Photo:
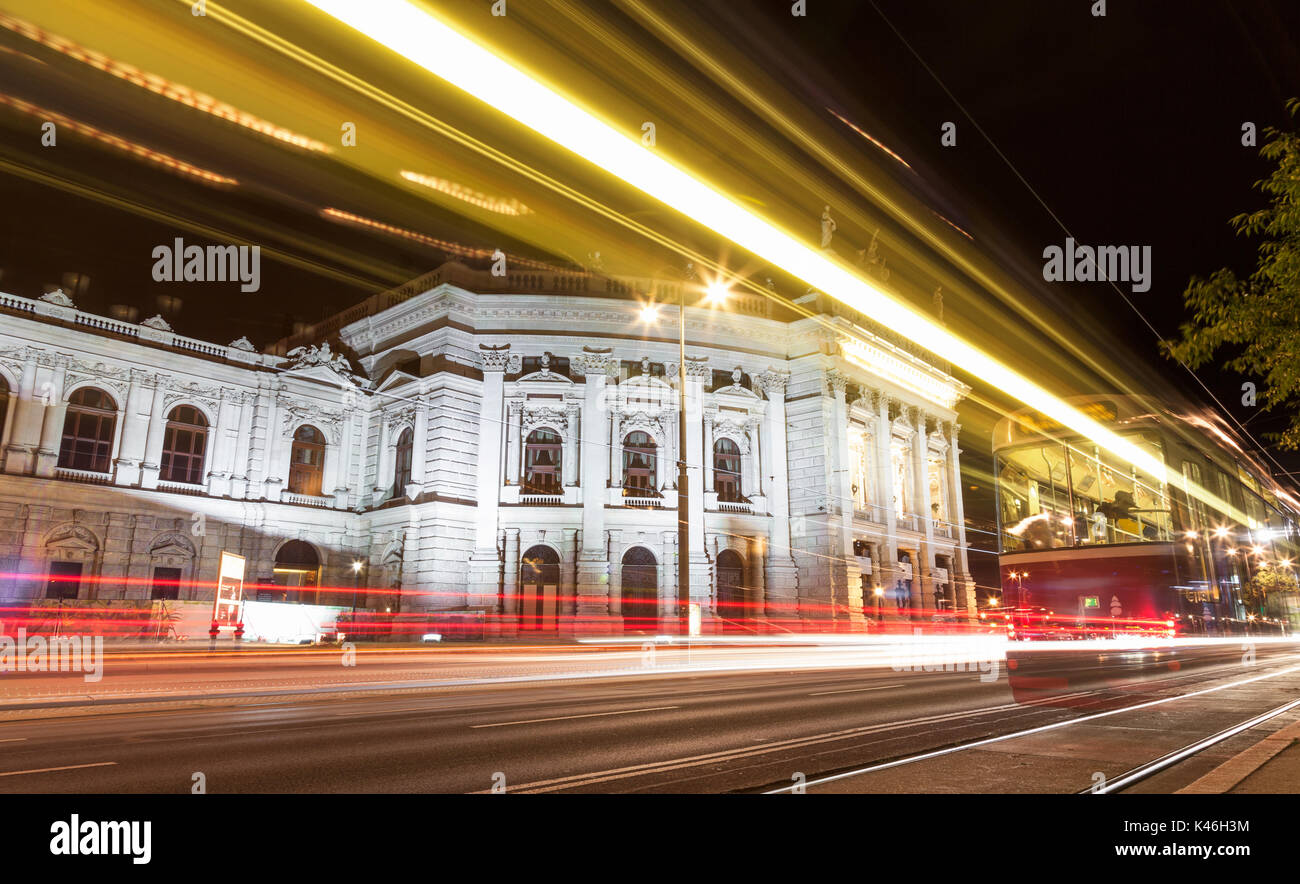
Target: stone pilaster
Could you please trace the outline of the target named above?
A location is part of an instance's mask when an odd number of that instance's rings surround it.
[[[498,520],[501,482],[501,465],[505,422],[504,399],[504,374],[508,366],[510,344],[497,347],[479,345],[481,369],[483,376],[479,402],[477,458],[475,540],[469,563],[469,585],[465,604],[472,608],[495,608],[502,579],[501,551],[497,547]]]
[[[771,534],[766,547],[766,576],[765,611],[769,616],[788,617],[793,615],[798,597],[798,570],[791,553],[789,486],[785,396],[788,375],[770,369],[759,375],[758,381],[767,398],[766,425],[763,437],[767,443],[765,463],[769,466],[769,504],[771,512]]]

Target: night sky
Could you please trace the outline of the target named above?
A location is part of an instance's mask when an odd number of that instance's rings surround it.
[[[1105,18],[1091,15],[1092,0],[860,0],[809,0],[807,18],[794,18],[786,1],[701,0],[689,7],[811,109],[838,108],[914,167],[898,181],[975,236],[976,244],[1035,283],[1043,313],[1141,378],[1207,400],[1186,372],[1157,355],[1156,336],[1114,290],[1103,284],[1042,284],[1042,248],[1065,241],[1064,225],[1081,243],[1152,246],[1154,261],[1153,289],[1128,296],[1160,335],[1174,335],[1183,317],[1181,296],[1189,277],[1227,266],[1246,273],[1253,267],[1253,246],[1231,232],[1229,218],[1262,205],[1251,185],[1269,171],[1254,149],[1241,146],[1242,122],[1265,126],[1290,126],[1283,102],[1300,94],[1300,4],[1290,0],[1110,0]],[[223,194],[81,143],[62,148],[57,162],[34,151],[31,119],[0,111],[0,156],[53,169],[93,169],[96,177],[128,185],[141,202],[182,213],[189,207],[242,215],[372,253],[387,271],[341,278],[264,260],[262,291],[251,295],[218,284],[208,297],[191,288],[173,322],[180,332],[223,343],[245,333],[261,346],[287,333],[294,321],[312,321],[437,265],[428,252],[390,240],[360,236],[252,191]],[[77,299],[84,309],[105,313],[110,304],[135,304],[143,318],[157,312],[156,297],[176,292],[147,278],[148,265],[122,259],[172,239],[174,227],[0,171],[1,289],[32,297],[69,270],[90,275],[91,289]],[[1282,421],[1239,406],[1241,380],[1208,367],[1198,374],[1257,436]],[[60,96],[47,82],[15,90],[34,102],[47,98],[68,112],[97,99]],[[3,81],[22,87],[28,59],[0,53]],[[325,187],[374,192],[374,184],[337,171]],[[170,134],[133,117],[124,122],[166,150]],[[957,146],[940,146],[940,126],[957,123]],[[456,218],[428,218],[441,236],[456,226]],[[478,233],[466,222],[463,239],[474,241]],[[1298,460],[1278,455],[1293,470]]]

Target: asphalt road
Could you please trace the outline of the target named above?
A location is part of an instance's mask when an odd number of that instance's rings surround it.
[[[399,793],[505,791],[708,792],[760,790],[876,762],[1026,729],[1156,697],[1184,693],[1243,678],[1241,661],[1223,660],[1176,671],[1162,665],[1138,672],[1123,686],[1079,694],[1070,705],[1017,703],[1003,671],[995,682],[976,672],[898,672],[888,667],[776,668],[753,671],[677,671],[622,674],[615,665],[603,679],[551,673],[553,680],[406,688],[399,693],[302,695],[300,682],[312,682],[307,664],[277,696],[246,697],[210,703],[180,699],[164,703],[61,709],[58,717],[20,718],[12,712],[0,724],[0,792],[189,793],[198,773],[210,793],[247,792]],[[1262,650],[1250,676],[1300,665],[1295,646]],[[860,791],[938,791],[935,781],[903,775],[877,784],[862,784]],[[1232,714],[1261,711],[1275,699],[1276,690],[1255,700],[1239,697]],[[1168,739],[1176,742],[1197,727],[1189,704]],[[581,664],[588,669],[613,656],[625,666],[627,652],[589,651]],[[1143,727],[1158,734],[1169,715],[1134,713]],[[727,652],[729,660],[747,655],[755,666],[772,654],[764,648]],[[278,676],[267,662],[254,667],[263,681]],[[513,660],[511,672],[547,665]],[[1277,680],[1277,684],[1297,695],[1297,682]],[[1063,779],[1059,791],[1072,791],[1077,782]],[[223,672],[222,683],[240,681],[236,673]],[[1218,719],[1204,724],[1206,734],[1218,728]],[[429,672],[406,662],[401,671]],[[1105,746],[1091,746],[1093,753],[1106,757]],[[1038,791],[1054,791],[1050,779]]]

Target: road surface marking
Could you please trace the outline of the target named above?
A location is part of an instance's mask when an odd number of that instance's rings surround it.
[[[1300,672],[1300,666],[1293,666],[1279,671],[1182,694],[1144,702],[1120,708],[997,736],[932,751],[892,761],[880,763],[791,786],[786,786],[763,793],[767,795],[782,794],[796,790],[922,761],[997,743],[1003,742],[1109,717],[1208,694],[1283,675]]]
[[[860,692],[875,691],[902,686],[903,683],[897,683],[884,685],[862,688],[815,692],[808,694],[808,696],[819,696]]]
[[[0,772],[0,777],[49,772],[107,766],[115,766],[117,762],[101,762],[94,763],[26,770],[5,772]]]
[[[904,721],[857,727],[848,730],[788,739],[764,746],[752,745],[733,749],[639,764],[631,766],[526,783],[512,787],[512,791],[548,792],[571,787],[596,783],[724,761],[838,740],[975,716],[1018,708],[1019,704],[1012,703],[998,706],[910,719]],[[483,790],[482,795],[491,790]]]
[[[555,717],[475,725],[469,727],[474,728],[486,728],[558,721],[629,714],[654,711],[659,711],[680,708],[679,706],[662,706],[636,709]]]

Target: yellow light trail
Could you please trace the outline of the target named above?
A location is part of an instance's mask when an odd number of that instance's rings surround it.
[[[495,198],[467,188],[446,179],[402,169],[399,175],[405,180],[418,184],[495,213],[515,216],[532,213],[531,209],[514,199]]]
[[[46,32],[25,21],[0,12],[0,26],[117,78],[194,109],[223,119],[266,136],[307,150],[327,153],[331,150],[319,141],[296,133],[233,107],[210,96],[114,59],[57,35]]]
[[[408,0],[305,0],[313,6],[711,230],[934,352],[1020,401],[1096,442],[1103,448],[1158,480],[1185,485],[1183,476],[1042,387],[892,297],[831,258],[756,215],[640,144],[639,140],[612,127]],[[1194,487],[1189,493],[1239,522],[1255,528],[1257,521],[1205,489]]]
[[[69,130],[173,171],[193,177],[214,185],[239,185],[238,180],[193,165],[179,159],[78,121],[52,110],[35,105],[13,96],[0,93],[0,105],[12,107],[21,112],[55,124]]]

